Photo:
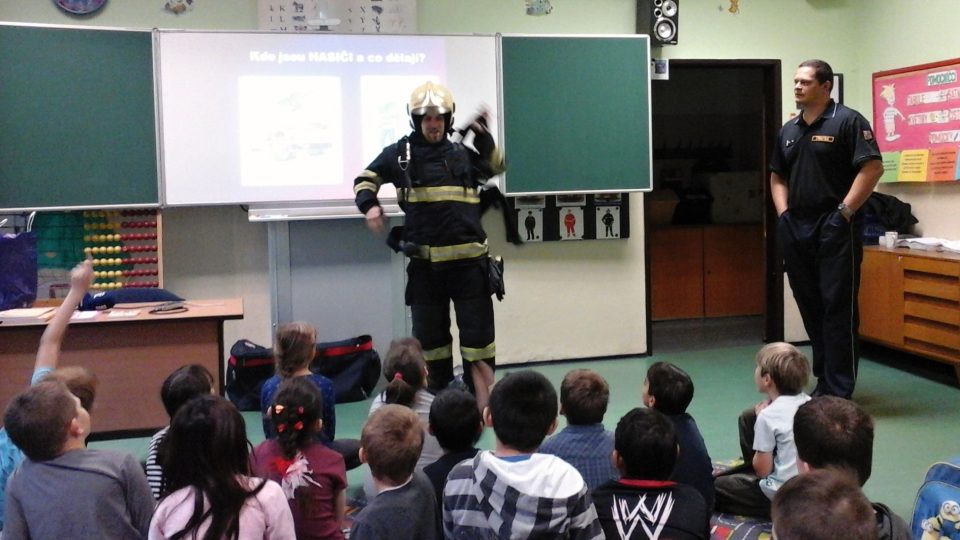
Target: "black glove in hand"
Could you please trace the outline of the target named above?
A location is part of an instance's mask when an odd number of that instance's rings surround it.
[[[474,129],[474,135],[473,146],[484,159],[488,158],[493,152],[496,147],[495,141],[489,131],[484,130],[481,132]]]

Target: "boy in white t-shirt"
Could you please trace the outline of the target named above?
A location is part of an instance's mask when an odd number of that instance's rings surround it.
[[[807,383],[810,369],[808,359],[795,347],[787,343],[779,342],[766,345],[756,355],[755,383],[758,391],[766,395],[767,399],[744,411],[739,420],[740,440],[745,462],[752,465],[753,472],[736,473],[718,477],[715,483],[716,496],[715,511],[766,518],[770,517],[771,501],[781,485],[798,474],[796,446],[793,439],[793,418],[799,406],[811,399],[803,390]]]

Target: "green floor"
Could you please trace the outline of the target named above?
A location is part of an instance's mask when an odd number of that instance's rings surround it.
[[[873,473],[864,490],[871,499],[888,504],[893,510],[909,521],[916,491],[930,463],[960,453],[960,389],[934,368],[934,376],[921,376],[889,365],[889,358],[902,362],[902,357],[883,352],[866,351],[862,360],[855,400],[875,416],[876,432]],[[692,352],[658,354],[648,357],[561,363],[533,366],[557,385],[568,370],[583,367],[596,370],[606,378],[611,388],[611,403],[604,423],[612,430],[621,416],[632,408],[640,405],[640,394],[645,370],[652,362],[661,360],[673,362],[690,373],[696,385],[696,393],[689,412],[696,418],[714,460],[734,458],[739,453],[735,420],[742,409],[760,399],[753,385],[753,359],[757,346],[744,346]],[[369,406],[369,401],[337,405],[337,436],[344,438],[358,437]],[[90,446],[122,448],[142,457],[146,450],[147,438],[94,442]],[[263,439],[258,412],[246,412],[250,441],[256,444]],[[351,485],[358,485],[363,471],[358,469],[347,474]],[[481,448],[491,448],[493,439],[489,429],[480,441]]]

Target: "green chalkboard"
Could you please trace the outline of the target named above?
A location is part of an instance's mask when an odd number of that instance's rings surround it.
[[[573,192],[638,191],[651,189],[651,135],[648,36],[566,37],[503,36],[501,45],[502,67],[504,142],[507,164],[505,187],[508,194],[539,194]]]
[[[0,25],[0,210],[23,210],[48,208],[159,205],[152,44],[152,32]]]

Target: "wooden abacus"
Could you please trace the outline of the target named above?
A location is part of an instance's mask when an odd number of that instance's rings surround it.
[[[161,216],[159,210],[153,209],[132,210],[84,211],[84,254],[93,258],[95,278],[92,288],[103,290],[126,288],[158,288],[163,286],[161,227]]]

